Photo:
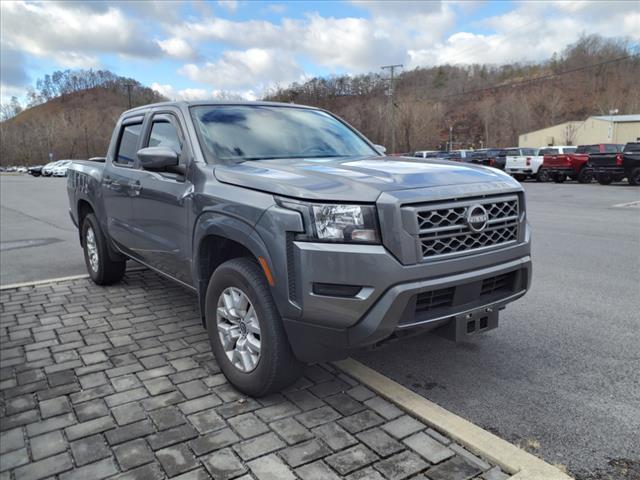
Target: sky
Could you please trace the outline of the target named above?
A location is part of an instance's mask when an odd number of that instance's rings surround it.
[[[236,0],[175,2],[166,0],[87,1],[1,1],[0,6],[0,100],[4,103],[13,95],[23,98],[27,88],[44,75],[60,69],[79,68],[107,69],[119,75],[131,77],[173,99],[219,98],[240,96],[247,99],[260,98],[268,88],[287,85],[317,76],[379,72],[382,65],[402,63],[404,70],[443,64],[530,62],[546,59],[578,39],[582,33],[595,33],[608,37],[626,37],[634,43],[640,42],[640,0],[612,1],[561,0],[549,1],[482,1],[475,0],[407,1],[375,1],[265,2]]]

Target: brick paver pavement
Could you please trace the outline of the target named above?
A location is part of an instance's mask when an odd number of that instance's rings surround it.
[[[99,287],[84,279],[1,291],[0,332],[0,480],[31,480],[54,478],[61,480],[138,479],[293,479],[312,480],[351,479],[405,479],[458,480],[476,478],[500,480],[508,476],[431,429],[328,364],[309,367],[303,379],[284,392],[259,399],[245,398],[226,382],[211,353],[206,332],[201,325],[194,296],[150,271],[130,272],[119,286]]]

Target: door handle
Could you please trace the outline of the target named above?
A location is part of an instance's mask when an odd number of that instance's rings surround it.
[[[136,196],[139,195],[141,190],[142,190],[142,186],[140,182],[141,181],[136,181],[136,182],[130,185],[131,193],[132,191],[132,196]]]

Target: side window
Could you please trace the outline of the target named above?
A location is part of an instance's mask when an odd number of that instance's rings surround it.
[[[116,156],[115,163],[126,166],[131,166],[134,164],[137,153],[138,140],[141,132],[142,124],[133,124],[125,126],[122,131]]]
[[[172,148],[176,153],[181,154],[181,143],[177,131],[172,123],[165,121],[155,121],[152,125],[149,140],[149,147],[162,146]]]

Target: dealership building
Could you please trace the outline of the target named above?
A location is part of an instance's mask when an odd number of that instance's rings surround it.
[[[520,135],[519,140],[519,147],[538,147],[558,145],[578,145],[606,143],[624,144],[628,142],[640,141],[640,114],[634,115],[618,115],[592,116],[583,121],[571,121]]]

